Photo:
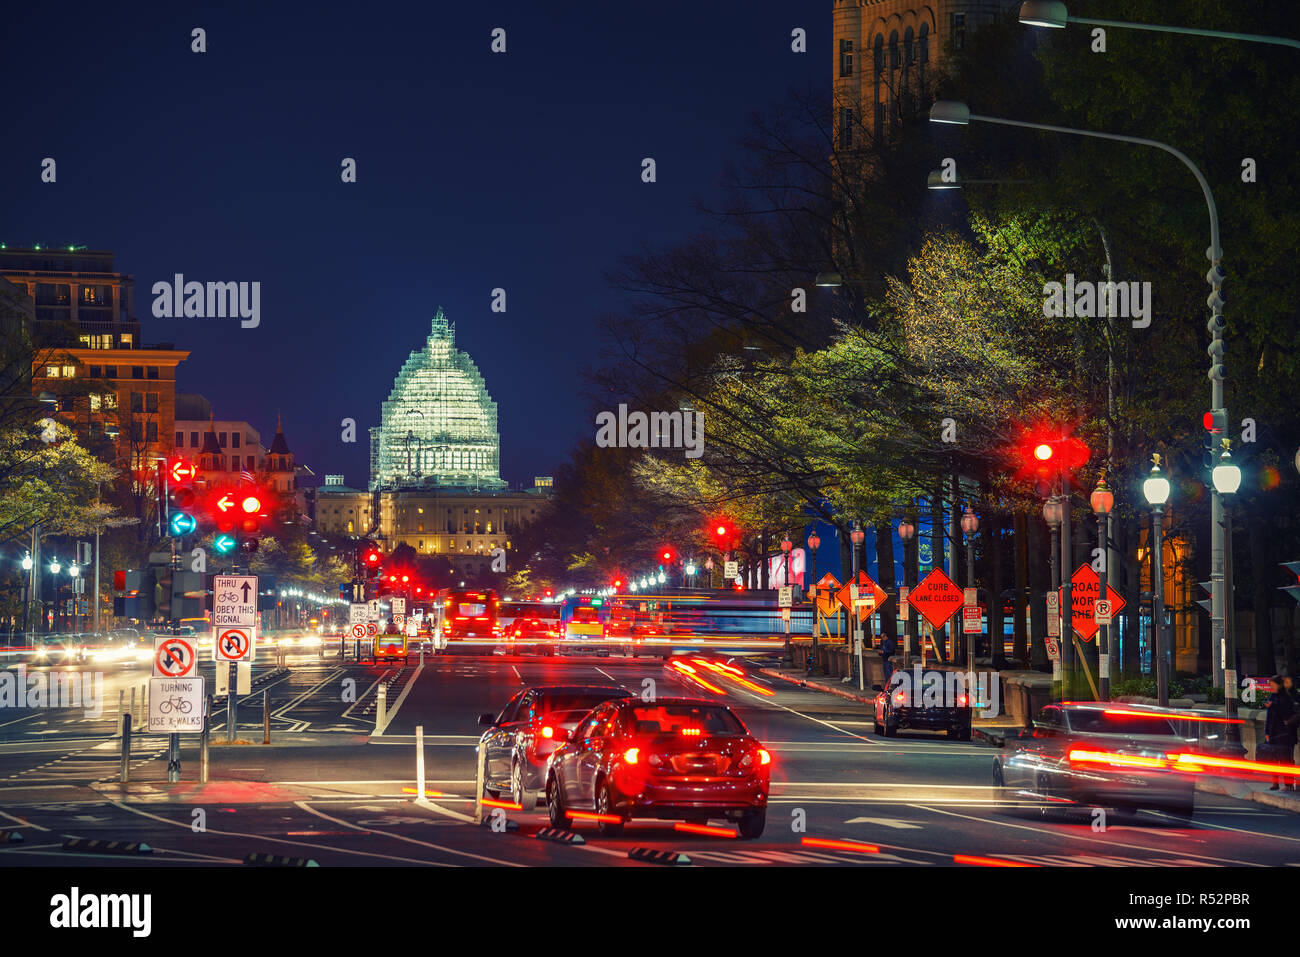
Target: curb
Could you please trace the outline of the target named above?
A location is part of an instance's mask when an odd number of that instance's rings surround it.
[[[1234,793],[1216,780],[1198,780],[1195,787],[1196,791],[1250,801],[1294,813],[1300,813],[1300,796],[1295,792],[1250,791],[1245,795]]]

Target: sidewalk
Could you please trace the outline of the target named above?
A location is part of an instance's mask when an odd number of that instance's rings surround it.
[[[860,691],[855,683],[843,683],[835,679],[822,676],[809,677],[802,670],[794,668],[773,667],[758,669],[761,674],[780,679],[796,685],[828,693],[863,704],[874,706],[875,693],[868,688]],[[1007,734],[1017,732],[1021,726],[1017,721],[1004,715],[994,717],[974,719],[972,725],[972,738],[995,747],[1002,747]]]

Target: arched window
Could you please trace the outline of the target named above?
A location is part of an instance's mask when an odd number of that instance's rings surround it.
[[[892,31],[889,41],[889,61],[891,71],[899,69],[900,63],[899,38],[897,31]]]

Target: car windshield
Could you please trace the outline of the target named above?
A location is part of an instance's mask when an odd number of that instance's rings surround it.
[[[630,710],[630,721],[638,734],[663,734],[680,733],[685,729],[698,729],[703,732],[724,733],[746,733],[746,727],[727,708],[707,705],[671,704],[637,706]]]
[[[1154,715],[1149,716],[1138,713],[1118,714],[1097,709],[1080,709],[1067,712],[1070,730],[1086,733],[1121,735],[1147,735],[1174,736],[1175,732],[1169,721],[1162,717]]]

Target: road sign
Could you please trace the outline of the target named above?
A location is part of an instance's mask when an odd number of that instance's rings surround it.
[[[785,586],[778,589],[778,606],[781,608],[788,608],[792,607],[793,601],[793,587],[789,586]]]
[[[941,569],[935,568],[910,592],[908,600],[911,606],[934,628],[942,627],[964,603],[963,593]]]
[[[733,581],[738,577],[739,569],[739,565],[738,561],[727,561],[724,565],[724,581],[728,582]]]
[[[213,623],[218,633],[228,628],[251,629],[257,624],[257,595],[258,579],[256,575],[238,576],[228,576],[218,575],[213,578]]]
[[[406,599],[403,597],[392,597],[390,600],[393,613],[395,617],[399,615],[404,615],[406,611]]]
[[[1099,626],[1104,625],[1110,625],[1112,622],[1112,610],[1110,600],[1098,598],[1095,602],[1094,608],[1096,621]]]
[[[253,653],[253,629],[225,628],[216,630],[214,645],[214,661],[251,661]]]
[[[153,676],[150,680],[149,697],[148,729],[150,733],[162,732],[167,733],[198,732],[203,731],[204,679],[200,677],[174,678]]]
[[[983,631],[981,610],[979,606],[963,605],[963,634],[981,634]]]
[[[909,596],[910,590],[908,586],[899,586],[899,594],[898,617],[901,621],[909,618],[910,614]]]
[[[1083,641],[1091,641],[1100,627],[1095,615],[1095,601],[1100,597],[1100,583],[1098,573],[1092,569],[1091,565],[1085,563],[1079,567],[1071,577],[1071,623],[1074,630]],[[1108,585],[1105,598],[1109,600],[1111,617],[1116,614],[1125,606],[1125,601],[1121,595]],[[1061,602],[1065,598],[1062,589]]]
[[[153,677],[183,678],[192,674],[197,656],[192,642],[187,638],[175,636],[156,636],[154,644]]]
[[[865,621],[873,614],[875,609],[887,601],[888,595],[864,571],[859,571],[857,579],[851,581],[840,587],[835,596],[844,608],[851,612],[854,606],[855,596],[851,594],[851,587],[856,585],[859,593],[856,597],[858,615],[860,620]]]

